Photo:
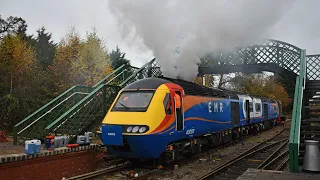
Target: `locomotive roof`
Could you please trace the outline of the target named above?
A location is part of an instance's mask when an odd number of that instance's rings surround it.
[[[271,98],[261,97],[253,95],[247,94],[242,93],[229,90],[225,89],[222,89],[223,91],[236,93],[236,94],[240,95],[244,95],[249,96],[252,98],[256,98],[261,99],[262,102],[266,102],[273,103],[277,102],[277,101]]]
[[[124,90],[135,89],[156,89],[161,85],[167,83],[171,82],[170,81],[163,79],[157,78],[151,77],[153,78],[147,78],[136,81],[128,85],[124,88]]]
[[[190,95],[198,95],[203,96],[218,97],[225,98],[238,99],[238,97],[236,93],[230,92],[226,92],[221,90],[213,89],[190,82],[178,79],[174,79],[166,77],[160,77],[156,78],[152,77],[154,78],[146,78],[135,82],[125,87],[124,90],[133,89],[156,89],[161,85],[167,83],[174,83],[180,85],[184,90],[185,94]]]
[[[234,99],[238,99],[238,97],[236,93],[230,92],[226,92],[221,90],[209,88],[205,86],[199,85],[195,83],[179,79],[174,79],[166,77],[161,77],[162,79],[166,79],[181,86],[184,90],[185,94],[190,95],[197,95],[204,96],[217,97]]]
[[[253,98],[258,98],[262,100],[262,102],[277,102],[276,100],[269,98],[255,96],[241,93],[229,90],[223,89],[215,89],[209,88],[205,86],[199,85],[195,83],[179,79],[175,79],[161,76],[163,77],[159,77],[155,78],[156,77],[147,78],[140,80],[134,82],[125,87],[124,90],[133,89],[156,89],[161,85],[167,83],[174,83],[180,85],[184,90],[185,94],[190,95],[206,96],[213,97],[217,97],[234,99],[238,99],[238,95],[245,95],[249,96]]]

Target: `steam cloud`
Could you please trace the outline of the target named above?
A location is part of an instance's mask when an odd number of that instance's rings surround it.
[[[151,50],[161,66],[161,70],[166,76],[175,78],[179,77],[186,80],[193,80],[196,76],[198,72],[198,64],[205,54],[217,51],[223,51],[236,46],[244,46],[254,42],[268,34],[272,28],[292,6],[294,0],[237,0],[224,0],[201,0],[197,1],[193,0],[140,0],[136,1],[128,0],[110,0],[109,5],[110,9],[116,16],[119,22],[121,35],[125,38],[131,41],[136,41],[141,40],[144,45]]]

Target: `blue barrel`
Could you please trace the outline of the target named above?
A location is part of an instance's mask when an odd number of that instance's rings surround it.
[[[40,153],[41,145],[41,141],[36,139],[35,139],[30,142],[33,142],[35,145],[35,153]]]
[[[36,150],[35,143],[32,141],[28,141],[30,140],[26,141],[25,140],[25,144],[24,153],[27,154],[35,154]]]

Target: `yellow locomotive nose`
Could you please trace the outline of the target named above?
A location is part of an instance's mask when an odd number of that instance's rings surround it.
[[[158,127],[164,119],[166,115],[165,110],[164,100],[167,94],[171,93],[166,85],[162,84],[156,89],[125,89],[120,92],[109,110],[102,123],[112,125],[123,125],[123,134],[137,135],[146,134],[150,133]]]

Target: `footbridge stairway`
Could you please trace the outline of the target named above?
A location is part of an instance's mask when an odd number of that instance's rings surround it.
[[[302,168],[305,151],[305,140],[316,140],[320,141],[320,64],[320,55],[305,55],[305,53],[302,53],[300,65],[300,73],[296,80],[296,86],[295,90],[294,103],[290,136],[289,150],[290,170],[292,172],[300,172]]]
[[[25,140],[34,138],[43,140],[46,135],[50,133],[67,134],[73,137],[79,134],[83,134],[85,131],[92,130],[101,123],[102,120],[118,92],[121,88],[134,81],[148,77],[160,76],[161,74],[160,68],[154,59],[139,68],[123,65],[115,70],[95,85],[91,87],[78,85],[72,87],[30,115],[14,126],[14,144],[23,144]]]

